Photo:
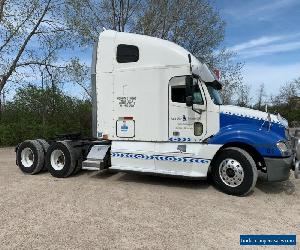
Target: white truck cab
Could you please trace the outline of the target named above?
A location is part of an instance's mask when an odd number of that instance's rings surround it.
[[[299,176],[299,163],[295,158],[295,154],[288,132],[288,124],[283,118],[263,112],[234,106],[223,105],[220,95],[222,85],[209,68],[184,49],[174,43],[153,37],[107,30],[101,33],[93,53],[92,73],[93,111],[93,139],[83,139],[73,135],[65,135],[49,143],[44,140],[26,141],[17,146],[17,164],[25,173],[37,173],[44,164],[51,174],[57,177],[66,177],[81,169],[101,170],[107,168],[120,171],[129,171],[196,178],[206,178],[210,171],[217,187],[228,194],[245,195],[254,188],[259,171],[268,181],[281,181],[289,178],[290,168],[294,168],[296,177]]]

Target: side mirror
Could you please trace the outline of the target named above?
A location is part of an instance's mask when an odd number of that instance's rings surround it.
[[[186,99],[186,106],[191,107],[193,104],[193,97],[191,96],[187,96]]]
[[[186,97],[193,96],[193,77],[190,75],[189,75],[185,77],[186,93]]]

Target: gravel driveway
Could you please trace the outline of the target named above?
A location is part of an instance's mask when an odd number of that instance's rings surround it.
[[[76,176],[65,179],[55,179],[47,172],[32,176],[23,174],[15,165],[15,154],[12,148],[0,149],[0,249],[159,249],[252,249],[239,246],[239,234],[298,234],[298,250],[300,237],[300,180],[292,179],[283,183],[267,183],[259,182],[253,193],[246,197],[235,197],[226,195],[218,191],[208,181],[195,181],[120,173],[110,173],[82,172]]]

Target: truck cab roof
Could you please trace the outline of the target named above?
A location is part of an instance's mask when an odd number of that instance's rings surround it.
[[[200,77],[205,82],[219,82],[214,75],[209,69],[206,64],[202,63],[188,51],[180,46],[172,42],[158,38],[142,35],[130,33],[113,31],[114,30],[105,30],[100,35],[98,44],[101,44],[99,51],[100,57],[98,63],[99,67],[97,71],[105,72],[109,72],[121,70],[137,70],[143,68],[155,68],[178,67],[190,67],[188,56],[191,55],[192,73]],[[131,57],[133,63],[120,63],[118,56],[119,50],[120,50],[120,60],[123,60],[121,56],[126,56],[126,53],[131,50],[135,53],[133,57]],[[112,57],[112,53],[117,56]]]

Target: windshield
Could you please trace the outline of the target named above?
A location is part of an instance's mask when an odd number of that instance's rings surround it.
[[[220,94],[219,90],[215,88],[215,87],[210,84],[206,84],[208,91],[212,100],[213,100],[214,104],[218,105],[222,105],[223,102]]]

